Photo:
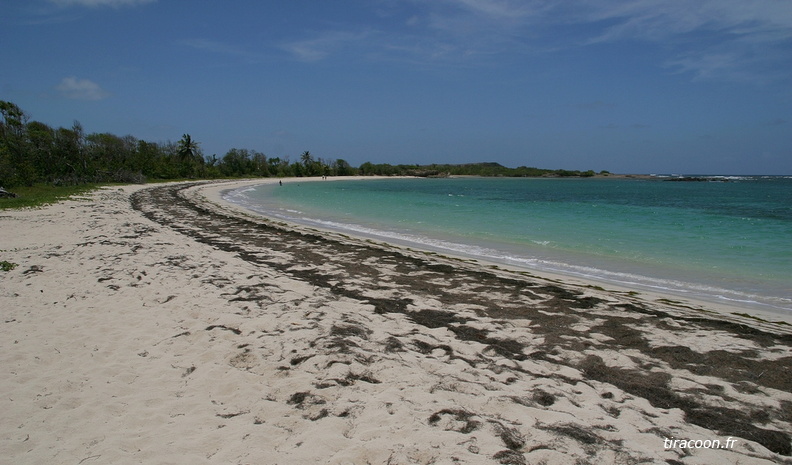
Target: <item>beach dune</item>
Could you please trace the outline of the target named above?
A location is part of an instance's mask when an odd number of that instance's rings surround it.
[[[220,201],[220,192],[240,183],[188,183],[104,188],[85,197],[34,210],[4,211],[0,215],[0,260],[18,265],[0,273],[0,355],[1,379],[0,463],[302,464],[306,463],[563,464],[602,463],[735,464],[792,463],[792,332],[787,325],[747,318],[695,303],[586,285],[270,221]]]

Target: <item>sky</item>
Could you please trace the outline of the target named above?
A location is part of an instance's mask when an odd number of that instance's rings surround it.
[[[792,0],[283,0],[3,0],[0,10],[0,99],[16,103],[34,120],[56,127],[69,127],[78,120],[87,132],[129,135],[151,142],[177,141],[186,133],[199,143],[205,155],[221,158],[230,148],[248,149],[295,161],[306,149],[319,159],[344,159],[355,167],[365,162],[403,164],[497,162],[506,166],[639,173],[792,175]]]

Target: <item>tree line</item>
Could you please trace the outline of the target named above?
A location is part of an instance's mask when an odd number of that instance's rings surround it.
[[[138,139],[130,135],[121,137],[110,133],[87,133],[78,121],[69,128],[53,128],[39,121],[30,121],[28,115],[15,104],[0,100],[0,186],[10,187],[38,183],[61,185],[108,182],[139,183],[154,179],[207,179],[224,177],[315,176],[339,176],[357,174],[356,170],[343,160],[326,160],[314,157],[307,150],[293,163],[288,158],[268,157],[259,151],[232,148],[221,158],[204,156],[199,144],[187,133],[177,142],[156,143]]]
[[[293,162],[287,157],[269,157],[255,150],[233,148],[220,158],[215,155],[205,157],[199,144],[187,133],[177,142],[156,143],[138,139],[130,135],[121,137],[110,133],[87,133],[78,121],[69,128],[53,128],[39,121],[31,121],[28,115],[14,103],[0,100],[0,188],[47,183],[55,185],[70,185],[107,182],[142,183],[151,180],[230,178],[237,177],[261,177],[379,175],[445,176],[450,175],[507,176],[594,176],[594,171],[545,170],[525,167],[507,168],[495,163],[482,163],[459,165],[398,165],[365,163],[355,168],[344,160],[316,158],[307,150]]]

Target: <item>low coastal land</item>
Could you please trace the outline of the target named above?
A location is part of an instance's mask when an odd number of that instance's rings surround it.
[[[601,463],[734,464],[792,463],[792,331],[788,325],[737,316],[729,309],[527,273],[271,221],[221,202],[219,193],[242,182],[112,187],[41,209],[0,212],[0,259],[18,266],[0,273],[2,398],[0,463],[274,463],[597,464]]]

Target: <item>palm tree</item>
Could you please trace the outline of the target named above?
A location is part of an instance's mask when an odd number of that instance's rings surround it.
[[[178,145],[177,153],[179,157],[180,165],[180,172],[183,177],[194,177],[199,169],[203,167],[204,161],[200,151],[199,144],[193,140],[189,134],[184,134]]]
[[[315,162],[312,156],[309,151],[305,151],[301,156],[301,160],[304,168],[305,176],[311,176],[315,174],[315,165],[314,167]]]
[[[199,151],[199,144],[193,140],[189,134],[184,134],[182,138],[179,142],[178,153],[182,160],[192,160],[197,152]]]

